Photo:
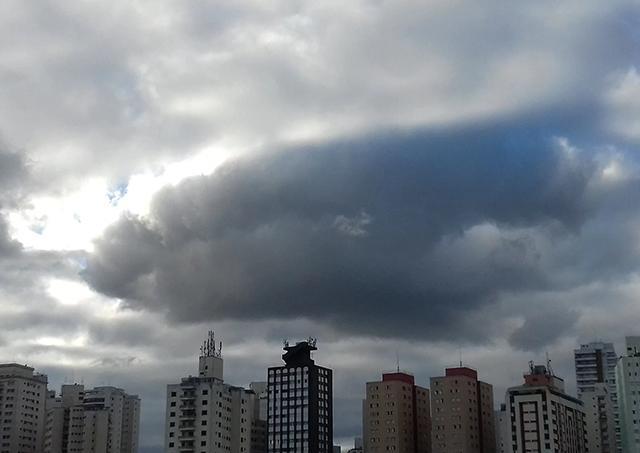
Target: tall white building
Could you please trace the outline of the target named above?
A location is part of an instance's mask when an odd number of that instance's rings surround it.
[[[201,348],[198,376],[189,376],[182,379],[180,383],[167,385],[167,396],[165,434],[165,453],[217,453],[221,452],[242,453],[264,453],[266,449],[266,420],[261,420],[259,398],[254,391],[226,384],[223,380],[223,361],[221,351],[222,345],[217,346],[212,331]]]
[[[508,389],[506,399],[507,414],[510,421],[509,439],[511,439],[511,451],[515,453],[584,453],[588,452],[584,409],[581,401],[566,394],[564,390],[564,382],[544,366],[535,366],[531,364],[530,373],[524,375],[525,381],[524,385]]]
[[[596,447],[590,443],[590,453],[606,453],[621,452],[621,446],[618,410],[615,367],[618,359],[613,344],[604,342],[592,342],[587,344],[582,344],[579,349],[574,349],[574,354],[576,378],[578,398],[585,402],[600,399],[598,406],[607,406],[597,410],[600,416],[607,419],[599,419],[589,416],[587,430],[593,435],[593,440],[600,439]],[[603,400],[602,385],[606,386],[608,402]],[[615,438],[609,440],[612,430]],[[593,412],[593,404],[588,405],[592,410],[586,412]]]
[[[640,337],[635,336],[633,337],[626,337],[626,356],[619,358],[616,368],[617,392],[618,396],[619,416],[619,422],[622,445],[622,451],[625,453],[636,453],[640,451]]]
[[[47,376],[35,373],[33,368],[24,365],[12,364],[0,364],[0,453],[41,453],[44,440],[44,429],[46,410],[47,388]]]
[[[140,410],[140,399],[135,395],[129,395],[124,390],[113,387],[97,387],[86,392],[83,385],[75,384],[71,385],[63,385],[60,396],[56,398],[52,391],[48,403],[44,447],[44,453],[137,453]]]

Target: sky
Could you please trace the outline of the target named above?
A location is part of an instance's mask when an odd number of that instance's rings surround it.
[[[519,384],[529,360],[544,361],[548,354],[555,370],[574,390],[573,348],[592,340],[613,341],[621,352],[625,335],[640,334],[640,6],[635,0],[542,0],[534,2],[455,0],[270,0],[183,0],[86,0],[71,2],[4,0],[0,5],[0,362],[24,362],[49,375],[50,389],[70,382],[121,387],[142,397],[141,452],[162,452],[165,386],[197,371],[198,346],[211,328],[224,343],[225,381],[238,386],[265,379],[265,368],[279,364],[283,339],[318,338],[317,362],[334,369],[335,438],[346,448],[360,432],[364,383],[397,366],[414,373],[419,386],[461,360],[494,386],[497,405],[507,387]]]

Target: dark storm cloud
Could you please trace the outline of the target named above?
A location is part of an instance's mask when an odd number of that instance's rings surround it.
[[[131,306],[166,311],[176,321],[309,317],[355,332],[386,336],[397,335],[440,339],[461,335],[451,327],[462,326],[467,339],[487,336],[482,327],[468,321],[502,293],[548,288],[552,281],[543,266],[532,228],[568,236],[577,235],[591,208],[587,188],[596,168],[591,159],[573,151],[544,133],[509,123],[434,131],[392,133],[267,154],[227,164],[212,176],[194,178],[157,195],[150,218],[124,217],[106,232],[89,261],[86,278],[94,288],[110,296],[126,299]]]

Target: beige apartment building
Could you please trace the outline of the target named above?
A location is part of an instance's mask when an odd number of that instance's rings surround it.
[[[493,401],[493,389],[491,385],[478,380],[477,372],[470,368],[461,366],[456,368],[447,368],[444,376],[431,378],[432,438],[432,453],[495,453],[496,448]]]
[[[47,394],[47,376],[35,373],[33,368],[23,365],[13,363],[9,364],[0,364],[0,453],[41,453],[44,435],[45,409]]]
[[[431,424],[429,390],[415,385],[414,376],[405,373],[397,372],[384,374],[381,381],[370,382],[366,383],[366,398],[363,402],[363,428],[364,452],[371,453],[395,452],[402,453],[431,453]]]

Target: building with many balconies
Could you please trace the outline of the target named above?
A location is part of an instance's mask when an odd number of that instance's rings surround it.
[[[33,368],[23,365],[12,363],[0,365],[0,453],[41,453],[43,444],[47,393],[47,376],[35,373]]]
[[[166,421],[165,426],[165,453],[216,453],[220,452],[243,453],[264,453],[266,449],[266,420],[260,419],[260,397],[252,390],[226,384],[223,379],[223,371],[222,344],[216,345],[213,332],[209,332],[209,336],[202,345],[199,360],[199,375],[184,377],[180,383],[167,385]]]

